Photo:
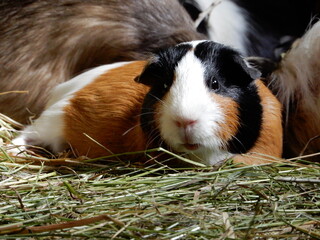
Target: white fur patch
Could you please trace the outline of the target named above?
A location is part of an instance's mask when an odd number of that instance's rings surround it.
[[[52,105],[57,102],[65,98],[70,98],[70,96],[92,82],[92,81],[100,75],[112,69],[123,66],[124,65],[129,63],[127,62],[119,62],[121,63],[116,63],[112,64],[104,65],[94,68],[83,73],[66,82],[62,83],[55,87],[51,94],[51,96],[47,104],[46,109],[47,109]]]
[[[194,160],[208,165],[212,165],[222,160],[226,159],[229,154],[221,150],[222,142],[216,133],[220,130],[218,124],[224,121],[224,115],[223,106],[213,100],[205,83],[204,74],[204,67],[200,60],[195,57],[194,53],[190,51],[183,57],[176,68],[173,84],[165,97],[161,106],[159,124],[160,122],[160,132],[162,137],[175,151],[188,152],[184,147],[185,141],[184,134],[184,130],[176,125],[175,121],[182,119],[193,120],[197,123],[188,129],[189,144],[198,144],[201,146],[197,150],[190,152],[189,157]]]
[[[206,11],[213,3],[217,4],[212,10],[209,16],[208,23],[208,34],[210,39],[217,42],[230,46],[239,50],[243,55],[247,55],[246,44],[246,34],[249,24],[247,20],[248,16],[245,10],[244,10],[231,1],[225,0],[196,0],[202,11]]]
[[[13,144],[18,145],[35,145],[39,146],[50,147],[55,153],[63,150],[65,146],[63,135],[63,121],[64,107],[68,104],[74,93],[78,91],[95,80],[98,77],[109,70],[128,64],[127,62],[105,65],[98,67],[83,73],[68,81],[57,86],[52,92],[50,100],[48,102],[46,109],[34,123],[26,127],[17,138],[12,141]]]

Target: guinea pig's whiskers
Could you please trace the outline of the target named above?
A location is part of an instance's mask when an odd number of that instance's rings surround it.
[[[150,124],[152,124],[156,122],[156,120],[151,120],[153,121],[149,121],[144,123],[140,123],[141,126],[146,126]]]
[[[152,94],[149,95],[153,97],[160,102],[163,106],[168,108],[167,104],[161,99],[158,97]]]
[[[235,136],[233,136],[233,140],[234,139],[239,143],[240,143],[243,148],[245,148],[244,144]]]
[[[124,136],[130,132],[131,131],[140,126],[140,124],[136,124],[136,125],[130,128],[121,135]]]
[[[158,132],[155,130],[153,131],[149,134],[147,144],[146,142],[146,146],[147,150],[150,146],[153,147],[153,143],[158,139],[160,138],[160,136],[159,132]]]
[[[155,112],[146,112],[136,115],[138,117],[145,116],[143,115],[155,114]]]
[[[155,138],[160,136],[159,132],[155,129],[153,129],[148,135],[149,142],[150,141],[154,141]]]
[[[140,126],[146,125],[152,123],[156,122],[155,121],[154,119],[153,121],[149,121],[148,123],[141,124],[137,124],[125,131],[122,135],[123,136],[124,136],[134,129]],[[155,112],[144,112],[146,113],[142,113],[135,116],[138,117],[140,117],[144,115],[153,114],[155,114]]]

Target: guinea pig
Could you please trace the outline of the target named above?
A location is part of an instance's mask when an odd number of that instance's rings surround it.
[[[167,47],[181,42],[202,39],[206,39],[206,37],[197,32],[190,17],[177,0],[141,0],[137,1],[131,0],[65,0],[61,1],[43,0],[13,1],[9,0],[2,0],[0,4],[0,85],[1,92],[0,99],[0,112],[22,123],[30,123],[29,118],[38,116],[44,108],[53,87],[87,70],[100,65],[114,62],[146,59],[155,49]]]
[[[272,93],[259,79],[259,72],[249,66],[238,52],[226,46],[210,41],[191,41],[161,50],[148,61],[123,62],[97,67],[57,86],[53,92],[46,109],[34,123],[23,130],[20,136],[13,140],[14,145],[38,145],[47,147],[58,153],[70,146],[76,154],[96,158],[124,152],[135,152],[161,146],[177,153],[183,153],[190,159],[208,165],[216,165],[229,158],[233,157],[235,161],[247,164],[257,164],[269,162],[281,157],[282,143],[281,105]]]
[[[282,104],[284,109],[284,153],[286,158],[297,157],[301,155],[315,154],[320,152],[320,62],[320,22],[318,21],[305,33],[303,37],[295,42],[290,50],[286,53],[276,69],[267,80],[270,82],[269,86],[276,95]],[[319,157],[315,157],[319,162]]]
[[[189,13],[194,20],[197,27],[198,31],[208,36],[209,39],[237,48],[244,56],[258,56],[268,58],[272,60],[279,60],[280,55],[277,51],[278,45],[282,45],[283,37],[285,36],[295,38],[302,36],[306,29],[309,25],[312,18],[319,14],[317,7],[318,0],[307,0],[303,2],[299,0],[264,0],[260,1],[252,0],[241,1],[237,0],[230,0],[226,1],[220,0],[179,0]]]

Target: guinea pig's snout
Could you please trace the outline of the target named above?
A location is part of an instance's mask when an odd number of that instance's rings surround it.
[[[178,120],[174,120],[175,125],[180,128],[186,128],[194,126],[197,122],[197,120],[191,119],[176,119]]]
[[[188,150],[196,150],[198,149],[200,145],[199,144],[195,142],[194,135],[194,133],[198,120],[194,119],[180,118],[178,118],[174,120],[174,124],[178,127],[179,131],[180,139],[181,137],[183,147],[187,149]]]

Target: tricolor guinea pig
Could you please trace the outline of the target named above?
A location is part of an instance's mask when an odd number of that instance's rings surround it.
[[[71,147],[75,153],[93,158],[126,152],[142,151],[148,148],[162,146],[177,153],[183,153],[193,160],[210,166],[232,157],[235,161],[250,164],[260,164],[281,156],[282,143],[281,105],[273,95],[258,78],[260,73],[249,66],[236,50],[211,41],[194,41],[180,44],[160,51],[149,61],[124,62],[101,66],[84,73],[56,87],[44,112],[33,124],[25,128],[20,136],[12,141],[17,145],[38,145],[50,148],[55,153]]]

